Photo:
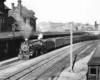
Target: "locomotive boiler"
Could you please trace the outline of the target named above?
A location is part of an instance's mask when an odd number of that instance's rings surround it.
[[[18,56],[20,60],[21,59],[28,59],[32,57],[36,57],[37,56],[45,53],[46,52],[46,48],[45,43],[41,40],[30,40],[30,41],[26,39],[25,41],[21,43],[21,45]]]

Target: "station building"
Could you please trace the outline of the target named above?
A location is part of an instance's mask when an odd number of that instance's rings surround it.
[[[10,10],[5,4],[4,6],[4,2],[7,0],[0,0],[0,32],[7,31],[8,27],[7,29],[7,23],[8,21],[7,20],[11,19],[9,18],[8,17],[8,11]]]
[[[15,31],[19,31],[18,24],[18,23],[22,21],[19,19],[18,18],[19,14],[23,19],[23,20],[25,23],[29,23],[33,30],[34,31],[36,31],[36,19],[38,19],[34,16],[35,14],[35,12],[31,10],[29,10],[24,6],[21,4],[23,2],[20,0],[18,0],[18,2],[17,6],[14,6],[14,3],[11,4],[12,8],[12,9],[9,8],[3,3],[7,0],[0,0],[0,32],[4,32],[11,31],[14,29]],[[11,25],[14,24],[14,26]]]

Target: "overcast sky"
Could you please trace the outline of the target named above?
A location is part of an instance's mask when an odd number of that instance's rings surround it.
[[[72,22],[70,21],[81,23],[87,23],[94,24],[94,23],[96,20],[99,24],[100,22],[100,0],[22,0],[22,4],[28,8],[28,9],[33,10],[36,14],[34,15],[38,18],[37,23],[44,21],[60,22]],[[11,8],[11,3],[15,3],[15,5],[17,5],[17,1],[19,0],[6,0],[5,4],[9,7]]]

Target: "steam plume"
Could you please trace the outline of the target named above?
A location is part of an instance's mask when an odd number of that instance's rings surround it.
[[[17,16],[18,18],[17,17],[18,21],[17,19],[18,23],[19,26],[20,30],[20,31],[22,35],[25,40],[29,38],[31,34],[32,30],[32,26],[30,26],[29,21],[29,19],[26,19],[27,23],[26,21],[25,23],[23,17],[19,16]]]
[[[43,34],[39,34],[38,36],[38,40],[39,39],[43,38]]]

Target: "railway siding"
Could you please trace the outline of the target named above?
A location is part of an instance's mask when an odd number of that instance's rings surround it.
[[[70,64],[69,64],[69,57],[68,56],[63,59],[60,61],[58,63],[49,69],[49,70],[44,73],[44,74],[41,74],[41,76],[38,77],[38,78],[36,78],[36,80],[41,80],[42,79],[42,80],[47,80],[49,78],[53,79],[55,76],[59,76],[60,73],[63,69],[69,67]],[[81,54],[79,54],[76,61],[77,61],[88,55],[90,53],[92,52],[92,50],[94,50],[96,46],[97,47],[97,44],[95,44],[93,45],[89,48],[89,51],[87,50]],[[80,53],[81,50],[77,50],[74,53],[75,56],[77,53]],[[74,57],[76,57],[74,56]],[[66,58],[68,58],[66,59]],[[85,53],[85,54],[84,53]],[[55,67],[55,68],[54,68]]]
[[[97,47],[90,53],[90,54],[76,62],[75,64],[74,71],[72,72],[70,72],[70,67],[67,68],[62,71],[60,75],[54,78],[53,80],[88,80],[86,78],[86,74],[88,69],[87,64],[92,55],[94,54]],[[80,65],[82,66],[79,66]]]

